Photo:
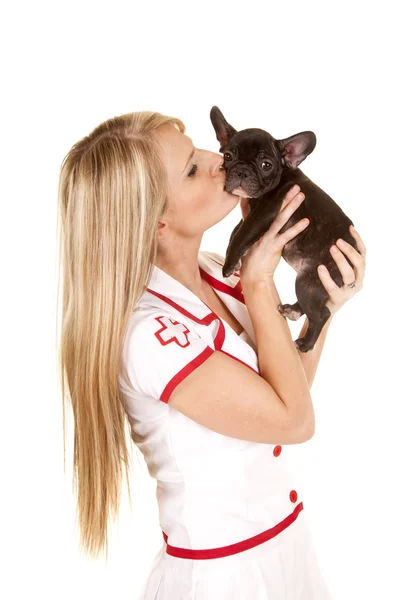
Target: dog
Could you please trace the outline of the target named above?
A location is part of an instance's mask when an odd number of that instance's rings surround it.
[[[329,296],[318,275],[317,266],[324,263],[332,278],[340,288],[343,284],[343,278],[329,250],[339,237],[348,242],[359,252],[356,242],[349,232],[349,226],[353,223],[330,196],[309,179],[297,166],[315,149],[316,137],[312,131],[301,132],[284,139],[276,139],[263,129],[253,128],[236,131],[226,120],[218,107],[214,105],[209,114],[224,157],[223,167],[226,171],[225,191],[249,198],[250,212],[245,220],[241,220],[231,233],[222,272],[223,277],[228,277],[241,266],[241,257],[245,255],[251,246],[265,234],[280,211],[285,195],[297,183],[306,198],[278,233],[282,233],[307,216],[310,221],[308,226],[285,245],[282,251],[282,257],[297,273],[295,288],[297,300],[296,304],[280,304],[277,308],[283,316],[295,321],[305,313],[310,321],[305,337],[295,340],[296,347],[303,352],[312,350],[331,312],[325,304]],[[345,258],[353,268],[351,261]]]

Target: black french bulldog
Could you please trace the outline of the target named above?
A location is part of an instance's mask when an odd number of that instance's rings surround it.
[[[241,267],[241,259],[253,244],[261,238],[271,225],[281,208],[284,197],[291,187],[298,183],[306,198],[278,233],[284,232],[305,217],[310,219],[308,226],[284,246],[281,257],[297,271],[295,286],[297,303],[278,305],[279,313],[292,320],[296,320],[305,313],[310,321],[305,337],[295,340],[296,347],[303,352],[312,350],[324,325],[332,313],[325,304],[329,296],[318,275],[317,266],[325,263],[331,277],[340,288],[343,284],[343,278],[329,250],[340,236],[359,252],[356,242],[348,230],[352,222],[330,196],[309,179],[297,166],[315,149],[316,137],[310,130],[277,141],[265,130],[253,128],[236,131],[225,119],[218,107],[211,108],[210,117],[224,156],[223,166],[226,170],[225,190],[243,197],[248,197],[250,212],[232,231],[226,253],[225,263],[221,273],[226,278]],[[352,267],[351,261],[346,257]]]

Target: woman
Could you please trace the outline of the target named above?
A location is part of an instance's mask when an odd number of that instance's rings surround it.
[[[330,296],[328,305],[332,313],[313,351],[305,354],[296,350],[286,321],[276,309],[280,301],[272,278],[285,244],[309,224],[302,221],[282,234],[278,233],[305,197],[290,189],[270,230],[247,252],[239,272],[224,280],[221,272],[224,259],[216,253],[199,251],[203,232],[224,218],[238,204],[238,197],[225,191],[221,155],[194,148],[181,120],[148,111],[123,115],[104,122],[71,148],[61,167],[59,187],[63,297],[60,354],[63,402],[66,388],[74,411],[74,470],[82,549],[94,557],[107,548],[108,517],[117,515],[124,464],[130,498],[125,424],[129,423],[132,438],[145,457],[150,475],[156,478],[163,542],[141,595],[141,600],[246,598],[323,600],[331,597],[320,574],[301,501],[284,464],[283,444],[302,443],[314,435],[314,417],[310,389],[326,333],[334,313],[361,288],[365,269],[365,247],[359,235],[352,231],[361,253],[346,244],[334,256],[345,282],[339,289],[326,272],[319,275]],[[249,214],[245,199],[241,201],[243,219]],[[344,257],[348,256],[355,266],[355,272]]]

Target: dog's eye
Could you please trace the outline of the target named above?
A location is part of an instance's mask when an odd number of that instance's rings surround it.
[[[229,152],[225,152],[223,156],[224,156],[224,160],[227,161],[228,161],[232,160],[232,156]]]
[[[271,168],[272,166],[272,164],[271,163],[267,161],[263,161],[261,165],[262,168],[266,170]],[[265,164],[265,168],[264,166]]]

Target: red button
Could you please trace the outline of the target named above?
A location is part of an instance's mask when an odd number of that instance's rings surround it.
[[[274,456],[276,457],[280,455],[282,448],[282,446],[281,445],[277,445],[277,447],[276,445],[273,451]]]
[[[290,499],[294,504],[297,501],[298,495],[296,491],[294,490],[293,489],[290,493]]]

